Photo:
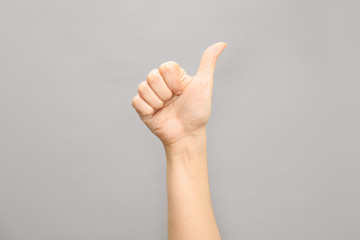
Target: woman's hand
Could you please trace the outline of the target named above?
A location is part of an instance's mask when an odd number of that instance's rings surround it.
[[[142,120],[147,126],[162,142],[166,147],[176,143],[185,138],[192,135],[205,126],[210,116],[213,84],[213,75],[217,58],[226,46],[226,43],[219,42],[206,49],[202,56],[199,68],[195,76],[190,76],[175,61],[169,61],[162,64],[158,69],[154,69],[148,74],[147,79],[139,84],[138,93],[132,100],[132,104]]]
[[[176,63],[172,61],[164,63],[157,69],[152,70],[147,76],[147,80],[141,83],[138,88],[139,94],[133,98],[132,105],[136,110],[142,120],[153,133],[160,138],[165,148],[167,163],[167,188],[168,210],[168,240],[175,240],[185,239],[190,240],[206,239],[211,240],[220,240],[221,238],[212,207],[207,168],[207,148],[206,125],[211,113],[211,106],[213,83],[213,75],[217,58],[226,46],[224,42],[219,42],[206,49],[202,56],[198,71],[195,76],[190,76]]]

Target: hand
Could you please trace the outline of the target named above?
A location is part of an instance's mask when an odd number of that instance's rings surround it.
[[[163,62],[158,69],[153,69],[147,76],[147,80],[140,83],[138,89],[138,94],[132,100],[132,105],[148,128],[161,140],[164,145],[169,145],[173,144],[205,127],[211,113],[211,104],[213,84],[213,75],[217,59],[220,54],[227,45],[226,43],[219,42],[206,49],[202,56],[198,71],[195,76],[190,76],[174,61]]]

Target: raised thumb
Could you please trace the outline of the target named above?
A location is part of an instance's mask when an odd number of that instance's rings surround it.
[[[216,62],[218,57],[225,48],[227,44],[223,42],[219,42],[212,45],[205,50],[201,58],[200,64],[196,76],[207,77],[212,77],[214,73]]]

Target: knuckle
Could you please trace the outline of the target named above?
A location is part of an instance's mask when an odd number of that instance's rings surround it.
[[[149,73],[147,77],[147,81],[151,83],[155,83],[158,82],[159,78],[158,80],[158,71],[159,70],[155,69],[153,70]]]
[[[140,83],[138,87],[138,93],[144,93],[144,92],[146,89],[146,82],[144,81]]]
[[[152,76],[157,76],[158,74],[158,69],[155,69],[155,68],[151,70],[149,74],[154,75]]]
[[[135,98],[134,96],[131,102],[132,106],[135,108],[138,102],[138,99],[136,95]]]
[[[151,84],[155,84],[158,83],[159,79],[156,77],[151,77],[153,78],[149,78],[148,77],[147,82]]]
[[[168,61],[160,65],[159,70],[159,71],[164,72],[172,70],[172,69],[176,69],[179,65],[174,61]]]
[[[172,61],[168,61],[167,64],[169,67],[174,68],[172,67],[177,67],[178,65],[176,62],[171,60]]]
[[[167,69],[166,63],[164,63],[160,65],[159,68],[159,72],[165,72]]]

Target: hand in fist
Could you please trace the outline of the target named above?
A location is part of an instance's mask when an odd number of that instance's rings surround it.
[[[147,80],[140,83],[138,87],[138,94],[132,100],[132,104],[142,120],[153,133],[158,136],[164,145],[170,145],[194,133],[205,126],[211,114],[211,105],[213,82],[213,75],[217,59],[220,54],[227,45],[223,42],[219,42],[206,49],[202,56],[198,71],[195,76],[189,76],[176,62],[170,61],[164,63],[157,69],[153,69],[147,76]]]

